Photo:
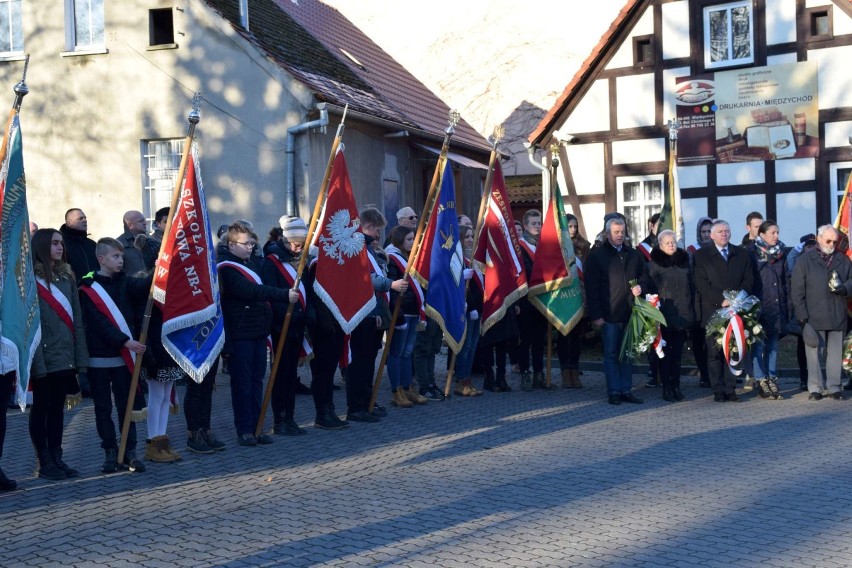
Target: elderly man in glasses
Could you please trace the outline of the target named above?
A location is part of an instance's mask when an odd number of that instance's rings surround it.
[[[416,229],[418,222],[418,217],[415,211],[410,207],[404,207],[396,212],[398,224],[407,228]]]
[[[802,325],[808,371],[809,400],[815,401],[827,397],[836,400],[844,400],[841,389],[843,340],[847,327],[847,296],[852,294],[852,264],[845,254],[837,250],[839,234],[831,225],[823,225],[817,232],[817,246],[800,256],[794,267],[792,281],[792,297],[796,320]],[[819,355],[821,346],[825,348],[826,356],[825,374],[823,373]]]

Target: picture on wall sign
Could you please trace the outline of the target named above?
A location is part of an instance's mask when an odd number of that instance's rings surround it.
[[[801,62],[797,63],[742,69],[677,78],[674,96],[677,106],[677,115],[683,126],[678,138],[678,165],[701,163],[732,163],[818,156],[819,147],[818,128],[817,79],[817,62]]]

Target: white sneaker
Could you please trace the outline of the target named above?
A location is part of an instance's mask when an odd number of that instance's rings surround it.
[[[746,376],[742,390],[745,392],[749,392],[753,391],[756,385],[756,382],[754,378],[750,376]]]

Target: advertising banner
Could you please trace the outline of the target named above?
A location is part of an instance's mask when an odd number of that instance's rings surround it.
[[[800,62],[788,64],[732,70],[677,78],[674,94],[677,116],[682,125],[678,137],[678,165],[716,162],[727,163],[810,157],[818,157],[819,143],[818,135],[817,62]]]

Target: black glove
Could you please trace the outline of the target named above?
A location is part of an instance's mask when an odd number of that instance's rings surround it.
[[[840,296],[847,296],[848,293],[846,288],[843,284],[837,288],[838,289],[833,290],[833,293]]]

